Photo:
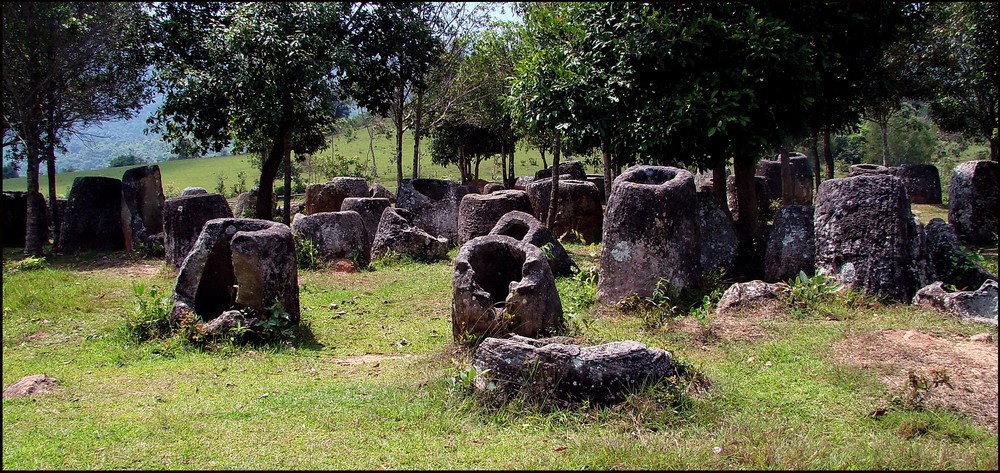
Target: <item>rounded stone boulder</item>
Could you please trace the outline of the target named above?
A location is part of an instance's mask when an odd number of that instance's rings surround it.
[[[485,337],[506,337],[512,334],[533,337],[553,331],[562,324],[562,306],[548,262],[537,247],[504,235],[488,235],[475,238],[462,245],[455,260],[452,284],[452,322],[454,339],[462,343],[473,342],[477,343]]]
[[[60,234],[60,249],[68,253],[91,250],[109,250],[114,251],[127,249],[127,242],[131,242],[131,233],[130,216],[122,194],[122,181],[113,177],[76,177],[69,195],[65,218],[62,222]]]
[[[564,174],[559,177],[558,188],[559,200],[557,214],[551,232],[561,238],[571,241],[578,239],[572,232],[577,232],[588,244],[600,241],[602,237],[604,214],[604,209],[601,202],[601,192],[593,182],[569,178],[569,174]],[[549,209],[552,185],[552,178],[545,178],[531,182],[527,189],[528,197],[531,202],[533,215],[541,221],[546,222]]]
[[[770,282],[783,281],[796,277],[800,271],[809,276],[814,275],[815,268],[814,207],[805,205],[789,205],[781,208],[778,212],[768,238],[765,259],[765,280]]]
[[[383,257],[391,252],[424,261],[434,261],[446,257],[450,245],[446,238],[434,236],[413,224],[413,215],[407,209],[388,207],[383,212],[372,245],[371,255],[373,259]]]
[[[218,218],[233,218],[232,210],[224,196],[217,193],[187,195],[168,199],[164,203],[164,244],[165,256],[168,263],[176,267],[180,267],[200,235],[205,224],[210,220]]]
[[[571,179],[580,180],[586,180],[587,177],[583,163],[578,161],[567,161],[559,163],[558,170],[560,175],[567,174],[569,175]],[[554,169],[554,166],[550,166],[549,168],[543,169],[536,172],[534,176],[534,180],[539,180],[552,177]]]
[[[504,215],[511,211],[531,212],[531,204],[525,191],[513,190],[501,190],[488,194],[468,194],[463,197],[459,207],[458,222],[458,240],[460,244],[479,236],[486,235]]]
[[[931,164],[903,164],[897,168],[896,176],[900,178],[907,190],[911,204],[942,204],[942,194],[939,171],[937,167]]]
[[[506,189],[503,184],[494,182],[490,182],[485,184],[483,188],[483,194],[489,194]]]
[[[163,207],[165,199],[162,188],[161,173],[157,164],[131,168],[125,171],[122,178],[122,187],[123,197],[130,214],[133,241],[145,241],[147,237],[163,232]]]
[[[404,179],[398,192],[396,206],[408,210],[412,215],[414,225],[433,235],[444,237],[450,242],[456,242],[458,237],[457,227],[459,203],[464,195],[468,193],[468,189],[461,189],[458,183],[449,179],[419,178],[415,179]]]
[[[998,179],[1000,179],[1000,164],[994,161],[979,160],[960,163],[952,172],[949,190],[949,205],[948,222],[954,226],[959,238],[970,243],[985,244],[997,241],[998,225]]]
[[[306,189],[304,213],[308,215],[321,212],[336,212],[341,210],[343,200],[349,197],[370,197],[369,185],[364,178],[356,177],[335,177],[326,183],[310,184]]]
[[[607,219],[604,232],[596,300],[613,305],[633,295],[650,297],[662,278],[672,290],[683,291],[697,284],[701,277],[701,249],[698,216],[698,204],[693,175],[684,169],[661,166],[632,166],[615,179],[608,201]]]
[[[831,275],[841,282],[870,295],[880,296],[899,301],[909,301],[920,286],[920,278],[913,248],[921,246],[919,230],[910,210],[910,203],[900,179],[890,175],[861,175],[853,177],[826,180],[819,187],[814,214],[816,271]]]
[[[527,212],[514,210],[504,215],[489,232],[490,235],[505,235],[531,244],[539,248],[546,257],[554,276],[565,276],[573,273],[573,268],[577,266],[562,245],[548,229],[538,220]]]
[[[348,260],[353,265],[355,270],[365,267],[370,263],[371,248],[361,215],[354,211],[340,211],[338,212],[321,212],[308,215],[296,214],[292,222],[291,229],[294,235],[314,243],[320,260],[329,263],[341,260]]]
[[[370,247],[374,239],[382,214],[391,204],[388,198],[362,197],[349,197],[344,200],[341,207],[342,211],[355,211],[360,215],[364,223],[364,227]]]
[[[391,204],[395,203],[396,199],[395,195],[390,191],[379,183],[375,182],[376,183],[372,183],[369,189],[369,193],[370,197],[375,198],[383,198],[388,199]]]

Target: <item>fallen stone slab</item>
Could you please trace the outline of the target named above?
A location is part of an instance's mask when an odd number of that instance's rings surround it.
[[[648,347],[638,341],[620,341],[588,347],[532,340],[524,337],[515,337],[510,339],[486,338],[474,353],[472,364],[476,374],[472,384],[475,391],[496,400],[502,401],[519,394],[560,404],[578,404],[584,402],[599,405],[607,405],[622,402],[628,394],[677,374],[671,354],[665,350]]]
[[[941,281],[937,281],[920,289],[912,300],[913,304],[937,309],[954,315],[960,319],[997,325],[998,318],[998,284],[996,280],[987,280],[976,291],[965,291],[949,292]]]

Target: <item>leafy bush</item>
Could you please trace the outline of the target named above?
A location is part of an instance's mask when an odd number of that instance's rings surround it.
[[[842,287],[832,277],[822,274],[818,274],[810,278],[801,270],[797,276],[788,281],[789,288],[788,301],[793,315],[799,318],[805,317],[811,312],[816,311],[818,303],[832,300],[834,296]]]
[[[906,163],[912,164],[929,163],[937,155],[937,126],[923,113],[908,102],[903,102],[901,110],[889,119],[887,130],[887,140],[889,144],[889,154],[888,165],[895,166]],[[862,130],[866,143],[864,150],[866,163],[882,163],[882,140],[880,127],[872,122],[867,122]]]
[[[320,259],[318,249],[316,243],[310,239],[297,234],[293,235],[297,267],[303,270],[317,269],[320,265]]]
[[[123,323],[120,327],[120,332],[127,341],[139,343],[168,336],[171,332],[170,316],[173,304],[170,297],[159,296],[157,286],[152,286],[148,290],[144,284],[134,282],[132,286],[136,304],[132,310],[124,314]]]
[[[29,256],[22,259],[5,262],[3,266],[3,273],[12,274],[21,271],[29,271],[41,269],[47,267],[46,261],[44,257],[37,257]]]

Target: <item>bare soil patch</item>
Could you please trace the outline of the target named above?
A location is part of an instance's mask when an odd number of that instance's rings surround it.
[[[942,407],[966,414],[977,423],[996,431],[998,423],[998,350],[995,335],[986,340],[979,337],[976,342],[965,336],[932,334],[919,331],[885,329],[850,338],[834,345],[835,357],[838,361],[868,369],[878,370],[881,381],[899,393],[909,380],[909,372],[929,378],[933,369],[948,375],[951,386],[942,385],[928,390],[927,405]]]
[[[773,321],[784,317],[787,311],[787,306],[784,302],[772,300],[764,300],[736,310],[725,311],[712,317],[708,324],[704,324],[693,317],[687,317],[671,320],[668,324],[669,330],[688,334],[705,345],[712,345],[729,340],[739,340],[750,341],[764,339],[774,332],[762,326],[762,322]]]

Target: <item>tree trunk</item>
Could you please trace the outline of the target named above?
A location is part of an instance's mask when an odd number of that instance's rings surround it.
[[[543,166],[544,167],[541,168],[546,169],[550,166],[546,163],[545,151],[544,147],[543,147],[539,149],[539,151]]]
[[[887,140],[887,120],[880,120],[879,124],[880,128],[882,144],[882,165],[888,167],[889,157],[889,148]]]
[[[396,131],[396,149],[397,187],[397,192],[401,188],[403,176],[402,165],[403,117],[404,90],[402,85],[398,85],[396,91],[396,101],[393,113],[393,120]]]
[[[285,134],[283,142],[283,146],[284,150],[283,154],[284,170],[284,185],[283,208],[283,223],[286,225],[290,225],[290,206],[292,190],[292,169],[290,157],[291,151],[289,135]]]
[[[741,240],[745,241],[758,238],[760,234],[758,209],[755,185],[755,163],[753,158],[737,154],[734,158],[734,172],[737,196],[737,226]]]
[[[378,177],[378,173],[377,168],[376,159],[373,146],[374,134],[371,127],[371,122],[367,127],[366,127],[370,138],[369,145],[369,152],[371,157],[372,163],[372,172],[373,177]]]
[[[422,101],[424,93],[422,89],[417,92],[416,103],[416,107],[414,121],[414,141],[413,164],[413,172],[412,177],[415,179],[419,177],[420,146],[422,129]]]
[[[559,198],[558,190],[559,186],[559,173],[558,168],[560,163],[561,147],[560,143],[561,141],[559,132],[557,130],[556,135],[556,145],[553,154],[553,170],[551,180],[552,187],[550,195],[549,208],[547,213],[545,225],[552,231],[555,227],[556,216],[558,212]]]
[[[60,230],[60,224],[57,206],[57,201],[55,155],[55,132],[51,127],[48,131],[48,139],[46,145],[46,159],[48,183],[49,203],[48,209],[49,221],[52,225],[52,243],[53,241],[52,253],[58,253],[60,250],[59,240]]]
[[[783,144],[779,149],[779,153],[781,182],[781,200],[782,206],[791,205],[793,201],[794,193],[792,178],[792,174],[790,166],[790,154]],[[768,196],[769,200],[774,196]]]
[[[988,139],[990,151],[990,159],[994,161],[998,161],[998,154],[1000,154],[1000,149],[997,148],[1000,147],[1000,139],[992,137]]]
[[[24,256],[41,256],[43,246],[42,235],[40,231],[42,214],[44,214],[42,196],[39,190],[39,175],[40,157],[39,134],[31,129],[31,136],[26,137],[26,169],[27,191],[25,241],[25,246],[23,252]]]
[[[611,157],[609,148],[605,138],[602,138],[601,142],[602,162],[604,177],[605,195],[609,200],[611,196],[612,180]]]
[[[831,133],[829,129],[824,129],[824,156],[826,163],[826,179],[834,179],[834,161],[832,153],[831,140]]]
[[[506,188],[513,188],[516,181],[515,168],[515,159],[516,141],[513,137],[512,131],[508,136],[510,136],[509,146],[508,147],[509,153],[508,164],[509,166],[508,181],[504,183]]]
[[[478,181],[480,177],[480,165],[482,161],[482,159],[477,158],[475,162],[474,179],[474,180]]]
[[[713,182],[712,193],[717,202],[729,213],[726,196],[726,161],[721,159],[716,161],[712,169],[712,180]]]
[[[814,169],[814,177],[816,189],[818,189],[821,182],[821,173],[820,175],[821,164],[818,147],[818,136],[814,133],[811,138],[811,150],[813,155]]]
[[[273,188],[276,177],[284,156],[284,145],[287,141],[288,133],[282,125],[276,133],[266,159],[262,161],[260,182],[259,182],[256,206],[256,218],[266,220],[272,220],[274,210],[273,206],[274,194]]]

